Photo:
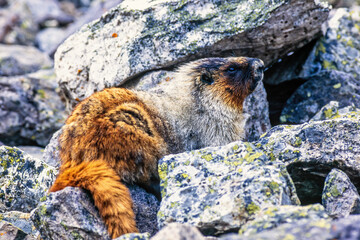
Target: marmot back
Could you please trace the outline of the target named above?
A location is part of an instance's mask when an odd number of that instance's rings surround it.
[[[57,191],[69,186],[85,188],[90,191],[112,238],[131,232],[137,232],[130,194],[123,182],[139,185],[150,191],[153,183],[158,181],[157,162],[164,155],[208,146],[221,145],[240,139],[243,135],[243,126],[242,107],[244,99],[253,91],[263,76],[263,65],[262,60],[241,57],[237,58],[210,58],[198,60],[187,64],[179,68],[177,76],[163,88],[161,93],[153,93],[127,90],[122,88],[110,88],[94,94],[77,105],[67,120],[60,138],[60,157],[62,161],[59,174],[50,191]]]

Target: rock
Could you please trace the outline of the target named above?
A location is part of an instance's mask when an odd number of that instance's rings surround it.
[[[100,217],[98,211],[88,195],[85,191],[78,188],[67,187],[64,190],[53,193],[47,196],[46,200],[39,204],[35,211],[32,212],[31,218],[34,224],[39,231],[43,239],[110,239],[105,226]]]
[[[247,97],[246,98],[243,105],[243,112],[245,115],[245,136],[244,141],[248,141],[250,142],[258,140],[260,136],[270,130],[271,126],[269,116],[269,105],[267,101],[267,95],[266,91],[262,82],[257,86],[254,92]]]
[[[37,160],[32,158],[18,149],[5,146],[0,146],[0,158],[1,162],[0,167],[0,212],[13,211],[19,211],[27,213],[34,209],[40,200],[45,196],[55,177],[57,170]]]
[[[258,139],[261,135],[268,131],[271,127],[269,116],[269,108],[267,100],[266,91],[262,82],[260,82],[254,92],[247,97],[246,97],[243,105],[244,107],[243,111],[245,118],[245,134],[244,141],[254,141]],[[163,86],[167,84],[171,84],[171,81],[174,79],[175,71],[155,71],[149,73],[145,75],[137,81],[126,85],[123,87],[144,91],[161,92]]]
[[[261,211],[256,215],[254,220],[248,222],[242,226],[239,232],[240,236],[248,236],[275,228],[282,224],[295,222],[304,219],[317,221],[318,220],[329,218],[324,209],[324,207],[319,204],[303,206],[282,206],[270,207],[266,208]]]
[[[335,101],[330,101],[330,102],[320,109],[320,111],[310,120],[313,121],[328,120],[334,118],[346,115],[350,116],[352,115],[356,115],[356,112],[360,112],[360,109],[355,107],[355,105],[348,106],[343,108],[339,108],[339,102]]]
[[[288,223],[282,224],[278,227],[274,229],[266,231],[260,232],[260,233],[244,237],[233,234],[233,235],[221,238],[221,240],[253,240],[257,239],[268,240],[299,239],[315,239],[319,240],[338,239],[343,239],[341,240],[350,239],[358,239],[360,236],[359,223],[360,225],[360,215],[354,215],[334,221],[331,221],[331,219],[318,219],[320,220],[306,219],[300,220],[292,223]]]
[[[28,8],[23,4],[23,1],[10,1],[8,8],[0,9],[0,20],[1,24],[0,31],[0,42],[5,43],[9,45],[25,45],[32,46],[37,32],[38,32],[39,28],[38,24],[34,20],[32,15]]]
[[[115,239],[116,240],[148,240],[150,239],[150,235],[147,233],[131,233],[129,234],[125,234]]]
[[[267,65],[275,61],[280,57],[305,45],[320,34],[320,25],[327,17],[329,9],[326,3],[312,0],[290,2],[283,0],[274,2],[267,0],[254,2],[244,1],[236,1],[230,4],[221,4],[210,1],[194,1],[180,2],[168,1],[154,2],[146,1],[141,5],[136,5],[131,1],[125,0],[119,5],[103,15],[100,19],[85,26],[79,31],[67,39],[58,49],[55,56],[55,67],[61,88],[72,104],[76,103],[76,99],[81,100],[95,92],[107,87],[118,86],[131,79],[151,70],[170,67],[197,58],[219,56],[242,55],[262,58]]]
[[[26,234],[18,228],[11,224],[5,221],[0,220],[0,234],[1,238],[8,240],[14,240],[23,239],[30,240],[34,240],[37,238],[29,237]]]
[[[33,213],[31,217],[37,229],[40,231],[42,238],[47,239],[79,239],[78,237],[86,239],[110,239],[105,226],[96,208],[90,195],[82,189],[70,187],[66,187],[65,189],[48,195],[46,200],[40,204]],[[148,232],[144,236],[149,236],[154,234],[158,231],[156,219],[157,211],[159,207],[159,202],[155,197],[139,187],[135,186],[129,186],[130,191],[133,201],[136,218],[137,226],[140,232]],[[133,239],[131,238],[123,238],[126,239]]]
[[[29,10],[35,23],[39,25],[46,25],[46,21],[52,21],[50,20],[56,21],[58,25],[62,24],[62,25],[71,23],[74,19],[61,10],[58,1],[54,0],[18,0],[16,4],[20,4],[22,8],[25,8]]]
[[[198,229],[188,224],[172,223],[171,223],[166,226],[158,233],[153,237],[152,236],[151,240],[206,240],[206,238],[200,233]]]
[[[59,154],[59,143],[58,141],[60,136],[62,132],[62,129],[59,129],[58,131],[54,133],[49,143],[46,147],[43,154],[42,160],[47,164],[54,167],[59,168],[61,162]]]
[[[197,227],[204,235],[214,235],[238,229],[264,207],[283,205],[299,204],[292,182],[283,164],[278,161],[270,161],[262,152],[257,150],[251,143],[235,142],[222,147],[211,147],[175,155],[167,155],[159,161],[159,169],[162,198],[158,215],[159,228],[172,222],[187,223]]]
[[[33,146],[17,146],[18,148],[24,152],[29,155],[33,158],[41,160],[43,156],[44,148]]]
[[[136,222],[138,230],[142,233],[148,233],[151,237],[158,232],[157,219],[157,214],[159,209],[160,203],[153,194],[148,193],[143,189],[137,186],[128,186],[133,202],[133,209],[136,216]]]
[[[96,19],[101,17],[106,11],[116,6],[124,0],[109,0],[105,1],[101,0],[94,0],[96,1],[92,1],[90,6],[83,14],[83,15],[77,18],[76,21],[68,26],[65,31],[64,36],[58,39],[57,44],[55,44],[55,39],[52,40],[54,40],[53,44],[53,48],[50,48],[46,51],[50,54],[49,55],[53,56],[59,45],[68,37],[72,34],[76,32],[83,26]],[[88,1],[86,0],[74,0],[70,1],[73,2],[79,6],[79,7],[84,5],[84,7],[88,6]],[[64,1],[63,0],[62,5],[64,5],[64,3],[69,3],[68,1]]]
[[[351,181],[345,173],[337,169],[333,169],[326,178],[323,191],[322,198],[322,203],[326,210],[329,215],[334,218],[342,218],[347,216],[352,213],[359,214],[360,212],[360,197],[355,186],[353,185]]]
[[[0,44],[0,76],[8,76],[21,75],[38,71],[38,70],[46,68],[52,68],[52,63],[48,56],[40,51],[33,47],[13,45],[13,46],[6,45]]]
[[[60,42],[59,41],[64,38],[66,32],[62,29],[56,28],[46,28],[38,33],[36,36],[35,42],[38,47],[41,51],[45,52],[49,55],[51,55],[54,48],[57,48]]]
[[[2,107],[0,110],[0,139],[4,144],[11,145],[35,145],[46,146],[50,139],[52,134],[62,126],[65,120],[66,115],[64,112],[65,107],[58,94],[58,86],[55,80],[56,76],[54,75],[53,70],[42,70],[35,73],[23,76],[15,77],[6,77],[0,78],[0,104]]]
[[[303,123],[308,121],[325,105],[331,101],[335,100],[339,102],[339,107],[342,108],[353,104],[357,107],[360,107],[360,82],[350,74],[332,70],[334,71],[323,71],[316,75],[307,78],[307,81],[297,89],[293,95],[288,99],[280,117],[280,121],[283,123]]]
[[[30,213],[26,213],[15,211],[9,211],[11,212],[7,212],[0,214],[2,221],[5,221],[11,224],[15,227],[21,230],[22,232],[35,238],[38,234],[38,233],[33,225],[33,223],[30,218]]]
[[[360,112],[351,112],[344,115],[340,115],[325,121],[313,121],[299,125],[282,125],[274,127],[265,135],[258,140],[255,144],[261,150],[273,161],[279,160],[284,162],[295,184],[297,193],[302,203],[303,204],[320,203],[325,178],[332,168],[338,168],[345,172],[357,187],[360,182],[360,165],[358,158],[360,151],[360,140],[358,137],[360,133]]]
[[[328,23],[328,27],[326,31],[325,36],[321,38],[314,48],[311,54],[303,67],[302,76],[308,76],[317,73],[322,70],[338,70],[352,74],[356,78],[360,78],[360,65],[359,61],[360,55],[360,7],[357,7],[350,10],[343,8],[332,11]]]

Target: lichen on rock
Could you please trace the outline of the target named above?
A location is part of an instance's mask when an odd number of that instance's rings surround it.
[[[161,180],[162,200],[158,214],[159,228],[171,222],[188,223],[199,228],[201,232],[207,235],[217,234],[237,229],[264,207],[286,204],[300,204],[295,192],[293,184],[281,162],[277,161],[270,161],[263,152],[259,151],[250,143],[236,142],[225,146],[208,148],[164,157],[159,163],[159,171]]]
[[[13,211],[29,212],[36,207],[39,202],[47,193],[57,173],[56,169],[43,163],[36,159],[31,158],[29,155],[25,154],[19,149],[5,146],[0,146],[0,187],[1,185],[0,194],[0,212]]]

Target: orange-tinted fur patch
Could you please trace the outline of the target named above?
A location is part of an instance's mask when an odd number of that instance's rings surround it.
[[[67,121],[60,138],[60,154],[62,165],[58,176],[50,191],[58,191],[67,186],[80,187],[89,190],[92,194],[97,207],[108,228],[110,235],[114,238],[129,232],[137,232],[131,200],[128,189],[124,186],[121,180],[131,183],[138,183],[146,186],[151,183],[151,177],[157,177],[157,160],[168,153],[167,145],[164,141],[168,136],[168,129],[163,120],[157,114],[138,99],[135,94],[128,90],[117,88],[111,88],[94,94],[77,105]]]

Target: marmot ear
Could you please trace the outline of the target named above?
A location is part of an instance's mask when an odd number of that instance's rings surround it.
[[[204,69],[201,73],[200,80],[205,83],[211,85],[214,81],[212,76],[210,72],[211,71],[205,70]]]

